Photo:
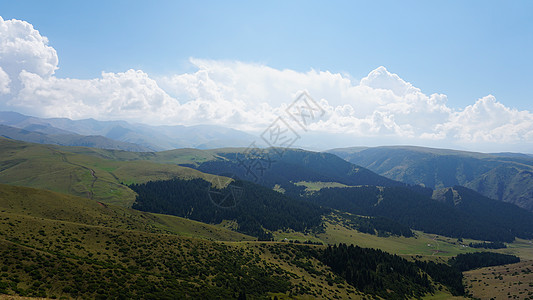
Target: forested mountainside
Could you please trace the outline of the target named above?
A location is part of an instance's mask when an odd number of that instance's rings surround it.
[[[360,165],[388,178],[411,184],[420,184],[430,188],[436,189],[458,185],[470,188],[490,198],[511,203],[529,210],[533,210],[533,156],[525,154],[516,154],[502,153],[488,154],[462,151],[405,146],[391,146],[370,148],[360,147],[335,149],[327,151],[357,165]]]

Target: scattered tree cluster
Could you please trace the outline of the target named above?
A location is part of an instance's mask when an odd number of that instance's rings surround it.
[[[483,242],[479,243],[469,243],[469,247],[475,248],[494,249],[501,249],[506,248],[506,247],[505,243],[499,242]]]

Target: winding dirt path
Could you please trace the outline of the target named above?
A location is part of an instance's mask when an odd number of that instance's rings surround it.
[[[98,178],[95,173],[95,171],[91,168],[78,164],[71,162],[70,162],[65,154],[66,153],[58,152],[57,152],[60,156],[63,162],[88,170],[93,178],[92,183],[91,181],[90,189],[87,193],[88,198],[92,200],[94,196],[93,190],[94,188],[95,183],[98,179]]]
[[[437,237],[436,234],[432,240],[435,242],[436,246],[436,249],[435,250],[431,250],[433,251],[432,256],[436,254],[440,253],[439,246],[440,246],[438,240],[437,242]]]

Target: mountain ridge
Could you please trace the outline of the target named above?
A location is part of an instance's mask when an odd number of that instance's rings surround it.
[[[21,129],[5,125],[0,125],[0,136],[1,136],[15,140],[43,144],[51,144],[65,146],[77,146],[116,150],[121,150],[137,152],[149,152],[151,149],[132,143],[118,141],[98,135],[90,135],[86,136],[73,133],[58,129],[56,130],[52,127],[42,127],[38,128],[39,125],[34,125],[26,127],[28,129]],[[43,132],[63,132],[65,133],[47,134]],[[28,130],[33,128],[38,130]]]
[[[175,125],[171,126],[167,125],[154,126],[143,124],[133,124],[123,120],[109,121],[100,121],[93,119],[72,120],[67,118],[41,118],[25,115],[15,112],[9,112],[1,111],[0,116],[0,124],[31,131],[31,127],[40,126],[49,130],[58,130],[85,136],[90,135],[99,135],[114,140],[138,145],[152,151],[160,151],[181,148],[217,148],[231,146],[239,146],[246,147],[256,140],[255,136],[238,130],[215,125],[197,125],[193,126]]]
[[[421,185],[434,189],[461,185],[472,189],[490,198],[511,203],[529,210],[533,210],[533,157],[526,154],[494,154],[422,147],[404,146],[387,146],[389,147],[353,148],[334,149],[327,151],[353,163],[363,166],[383,176],[410,184]]]

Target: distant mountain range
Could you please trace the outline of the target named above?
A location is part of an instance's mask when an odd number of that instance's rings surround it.
[[[219,126],[208,125],[188,126],[153,126],[141,124],[131,124],[125,121],[98,121],[93,119],[75,120],[64,118],[41,118],[23,115],[15,112],[0,112],[0,124],[24,130],[19,132],[5,127],[0,130],[0,135],[11,138],[31,142],[75,146],[86,146],[98,148],[143,152],[148,151],[159,151],[180,148],[191,148],[206,149],[235,146],[240,147],[248,147],[257,137],[244,132]]]
[[[459,185],[467,187],[476,191],[489,198],[511,203],[529,210],[533,210],[533,156],[527,154],[511,153],[498,153],[492,154],[408,146],[391,146],[387,147],[360,147],[336,149],[328,151],[352,163],[360,165],[389,178],[411,184],[417,184],[433,189],[437,189]]]
[[[43,144],[50,144],[68,146],[80,146],[107,149],[140,152],[148,152],[153,150],[136,144],[112,140],[103,136],[95,135],[86,136],[73,133],[68,133],[48,134],[44,132],[60,132],[62,130],[35,124],[27,127],[27,129],[22,129],[4,125],[0,125],[0,136],[15,140]]]

